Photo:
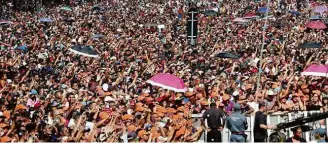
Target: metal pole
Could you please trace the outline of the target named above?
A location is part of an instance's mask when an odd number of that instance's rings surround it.
[[[191,15],[192,15],[191,24],[191,45],[194,45],[194,38],[193,40],[194,36],[193,38],[194,34],[193,36],[194,28],[194,22],[193,24],[194,20],[194,13],[192,10]]]
[[[260,52],[260,64],[258,72],[257,88],[257,90],[259,89],[261,78],[261,67],[263,63],[263,53],[265,38],[266,31],[265,31],[267,27],[268,16],[270,4],[270,0],[267,0],[267,10],[265,14],[265,22],[262,33],[262,44]]]

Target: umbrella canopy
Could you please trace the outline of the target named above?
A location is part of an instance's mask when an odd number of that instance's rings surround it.
[[[327,28],[325,24],[326,23],[324,23],[321,21],[313,21],[309,22],[309,23],[305,25],[305,27],[315,29],[326,29]]]
[[[319,76],[321,76],[328,77],[328,65],[312,65],[310,66],[305,70],[302,72],[302,75]]]
[[[218,13],[216,11],[212,10],[206,10],[204,14],[207,16],[217,16]]]
[[[276,18],[272,15],[267,15],[269,16],[265,16],[262,18],[256,20],[261,20],[270,19],[274,20]]]
[[[151,84],[152,85],[161,87],[165,89],[171,90],[177,92],[186,92],[187,90],[184,83],[182,79],[174,75],[169,74],[165,73],[161,73],[154,76],[148,80],[147,79],[147,83]]]
[[[313,15],[315,16],[311,16],[310,19],[313,20],[318,20],[322,19],[320,15]]]
[[[93,36],[90,38],[96,39],[103,38],[105,36],[101,34],[97,34]]]
[[[217,53],[217,57],[222,58],[229,58],[234,59],[238,59],[241,57],[239,55],[227,52],[222,52],[218,54]]]
[[[254,13],[250,13],[252,12],[245,14],[243,18],[248,19],[258,18],[260,16],[258,16]]]
[[[0,20],[0,26],[3,26],[8,25],[12,22],[4,20]]]
[[[53,21],[49,18],[40,18],[39,21],[42,22],[51,22]]]
[[[295,11],[290,11],[291,14],[296,16],[302,14],[300,12],[293,10]]]
[[[84,56],[88,57],[92,57],[97,58],[99,57],[97,51],[95,51],[92,47],[88,46],[76,45],[69,49],[71,52]]]
[[[101,10],[100,6],[97,4],[96,5],[95,4],[91,10],[93,11],[97,10]]]
[[[266,7],[261,7],[256,11],[260,13],[265,13],[269,11],[270,10]]]
[[[62,7],[59,9],[66,11],[74,11],[69,7]]]
[[[319,13],[323,13],[327,11],[328,11],[327,7],[325,6],[316,6],[313,8],[313,12]]]
[[[236,18],[232,21],[235,22],[249,22],[249,20],[242,18]]]
[[[74,22],[76,20],[73,18],[68,18],[63,20],[66,22]]]
[[[301,44],[297,47],[302,48],[322,48],[322,44],[320,43],[312,42],[309,42]]]
[[[17,50],[28,51],[27,46],[25,45],[21,45],[23,46],[19,46],[16,48]]]

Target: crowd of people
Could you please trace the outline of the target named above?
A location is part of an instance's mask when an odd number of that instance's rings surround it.
[[[239,102],[243,115],[252,115],[259,109],[258,102],[265,102],[269,113],[317,110],[328,111],[328,81],[325,77],[309,76],[302,76],[301,72],[311,64],[328,64],[327,44],[328,38],[326,31],[306,28],[305,24],[311,21],[310,17],[318,14],[324,19],[328,13],[313,13],[312,8],[317,5],[326,5],[326,2],[313,2],[288,0],[251,2],[246,0],[227,0],[217,1],[203,0],[194,5],[199,9],[198,20],[198,35],[196,45],[191,47],[186,35],[187,13],[190,3],[182,0],[153,1],[129,0],[106,0],[96,3],[90,2],[80,3],[73,1],[68,5],[43,7],[38,12],[11,10],[0,23],[0,130],[1,142],[37,142],[41,141],[68,142],[164,142],[197,141],[205,129],[195,124],[191,114],[201,114],[208,109],[211,103],[215,103],[227,116],[231,114],[234,102]],[[146,81],[158,73],[169,73],[180,77],[188,88],[187,92],[179,93],[148,84]],[[92,58],[70,52],[70,48],[77,45],[92,46],[101,58]],[[306,42],[320,42],[324,47],[319,49],[299,48],[298,45]],[[232,22],[236,18],[242,17],[248,13],[255,13],[259,18],[240,23]],[[228,52],[240,55],[239,59],[220,58],[215,55],[221,52]],[[266,14],[256,12],[261,7],[269,7],[270,18],[262,18]],[[49,22],[40,22],[39,18],[51,18]],[[63,6],[69,6],[73,11],[59,9]],[[215,15],[206,14],[207,9],[215,11]],[[104,35],[100,38],[94,38],[93,35]],[[159,31],[157,25],[165,25]],[[263,42],[265,47],[261,51]]]

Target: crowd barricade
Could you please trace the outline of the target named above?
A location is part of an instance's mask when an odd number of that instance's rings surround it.
[[[272,114],[267,116],[267,124],[272,125],[276,125],[280,123],[291,121],[297,118],[302,118],[310,116],[312,114],[316,113],[320,113],[320,111],[302,111],[304,112],[300,112],[280,113]],[[245,132],[248,136],[246,142],[254,142],[253,133],[253,129],[255,116],[251,116],[247,117],[248,127],[248,128]],[[313,129],[322,128],[326,129],[328,133],[326,126],[328,123],[328,119],[324,119],[324,123],[320,125],[320,121],[311,122],[305,124],[313,127]],[[229,142],[229,139],[231,134],[229,130],[225,127],[223,131],[222,132],[222,142]],[[303,135],[303,139],[304,137],[307,141],[311,141],[314,140],[312,131],[308,131],[310,132],[304,132]],[[197,126],[201,125],[200,121],[201,121],[202,114],[193,114],[192,117],[197,123],[196,122]],[[294,135],[293,134],[290,127],[284,131],[280,131],[285,134],[287,138],[291,137]],[[205,130],[198,141],[199,142],[206,142],[206,132]],[[272,130],[268,130],[268,135],[269,135],[275,131]]]

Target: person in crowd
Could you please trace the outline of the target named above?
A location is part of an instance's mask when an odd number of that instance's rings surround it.
[[[247,119],[246,119],[245,115],[241,114],[241,105],[240,105],[237,103],[235,103],[233,109],[234,110],[232,114],[228,117],[227,117],[226,121],[226,125],[229,130],[230,130],[231,134],[230,138],[230,142],[246,142],[247,138],[247,136],[245,133],[248,127]]]
[[[241,112],[243,115],[250,116],[254,111],[253,107],[251,107],[248,103],[247,105],[248,101],[245,95],[240,95],[237,102],[238,102],[241,107]]]
[[[254,131],[254,142],[265,142],[268,136],[267,134],[267,130],[270,129],[274,129],[275,127],[276,126],[268,125],[267,122],[267,118],[266,114],[267,110],[267,106],[265,102],[260,102],[259,105],[259,111],[256,112],[255,115],[253,131]]]
[[[302,128],[300,127],[296,127],[292,129],[293,135],[293,137],[287,139],[285,142],[291,142],[296,143],[294,142],[299,143],[302,142],[300,143],[304,143],[307,141],[303,138],[302,137],[302,133],[303,135]]]
[[[326,138],[325,138],[327,135],[326,130],[322,128],[317,128],[319,129],[314,130],[314,135],[316,142],[321,143],[326,143]]]

